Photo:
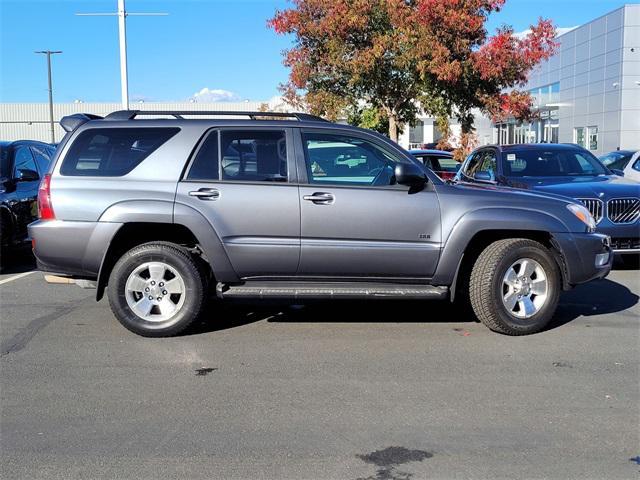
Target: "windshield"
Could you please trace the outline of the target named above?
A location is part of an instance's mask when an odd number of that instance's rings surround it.
[[[630,154],[624,154],[617,152],[614,152],[607,154],[600,157],[599,158],[603,164],[607,166],[612,164],[619,160],[624,159],[628,156],[630,159]]]
[[[504,154],[504,174],[508,177],[538,177],[561,176],[591,176],[604,175],[609,173],[592,153],[582,150],[556,149],[540,150],[524,149],[522,150],[510,150]]]
[[[8,147],[0,145],[0,177],[9,177],[9,170]]]

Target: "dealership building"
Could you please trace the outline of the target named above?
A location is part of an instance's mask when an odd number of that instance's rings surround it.
[[[628,4],[588,23],[573,29],[557,37],[559,47],[553,56],[536,67],[524,88],[532,93],[538,118],[531,122],[519,122],[512,120],[497,124],[480,115],[476,115],[475,126],[480,144],[533,143],[537,142],[578,143],[597,155],[618,149],[640,149],[640,4]],[[48,105],[44,103],[0,104],[0,140],[31,139],[51,141]],[[281,99],[276,98],[266,102],[174,103],[134,103],[130,108],[154,110],[202,110],[249,111],[264,110],[287,111],[288,107]],[[415,126],[405,128],[398,142],[405,147],[416,147],[437,141],[441,136],[432,117],[421,116]],[[88,103],[54,104],[54,118],[56,122],[64,115],[81,112],[103,115],[122,108],[119,103]],[[62,138],[62,129],[56,124],[54,128],[56,142]],[[451,129],[454,135],[459,131],[459,126],[452,122]]]
[[[557,37],[558,48],[555,54],[533,71],[525,88],[533,95],[537,119],[532,122],[519,122],[512,120],[495,125],[488,119],[477,115],[475,128],[480,144],[538,143],[576,143],[590,150],[597,155],[618,149],[640,149],[640,4],[628,4]],[[440,138],[432,118],[422,117],[416,126],[405,130],[400,142],[405,146],[415,146],[436,141]]]

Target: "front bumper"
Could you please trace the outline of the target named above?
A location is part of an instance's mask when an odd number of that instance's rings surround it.
[[[611,246],[615,254],[636,253],[640,253],[640,224],[638,221],[627,224],[615,224],[604,218],[597,224],[596,232],[611,237]]]
[[[565,283],[571,286],[588,282],[592,280],[606,277],[612,268],[613,260],[613,250],[610,243],[610,238],[606,235],[594,233],[559,233],[554,235],[554,239],[562,255],[565,271]]]

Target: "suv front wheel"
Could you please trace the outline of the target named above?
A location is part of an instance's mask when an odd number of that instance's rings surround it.
[[[194,258],[189,252],[175,244],[159,242],[140,245],[126,252],[115,265],[109,277],[108,296],[111,309],[121,324],[131,331],[140,335],[150,337],[159,337],[175,335],[186,329],[200,314],[204,307],[207,288],[207,279],[198,267]]]
[[[469,289],[471,304],[477,317],[493,331],[510,335],[523,335],[537,332],[545,328],[555,313],[559,299],[560,289],[560,276],[558,267],[551,253],[544,245],[530,239],[505,239],[490,244],[479,256],[472,270]]]

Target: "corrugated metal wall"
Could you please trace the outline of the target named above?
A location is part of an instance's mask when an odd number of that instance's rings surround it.
[[[0,140],[9,140],[30,139],[50,142],[49,108],[47,103],[2,103],[0,107]],[[188,102],[184,103],[137,103],[129,105],[131,109],[150,110],[184,110],[253,111],[262,110],[268,106],[268,102],[249,102],[193,103]],[[64,133],[63,129],[56,123],[64,116],[76,113],[90,113],[103,116],[123,108],[120,103],[70,103],[66,104],[54,104],[55,136],[56,142],[60,141]]]

